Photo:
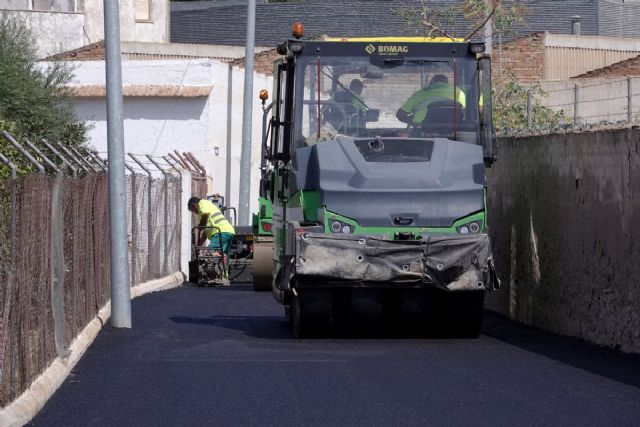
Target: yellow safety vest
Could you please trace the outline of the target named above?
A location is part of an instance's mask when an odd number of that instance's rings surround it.
[[[209,241],[216,234],[219,232],[223,232],[235,234],[235,229],[231,224],[224,216],[220,209],[211,202],[202,198],[198,204],[198,216],[208,215],[206,226],[209,227],[215,227],[217,228],[207,229],[206,231]]]
[[[407,113],[413,113],[413,123],[418,124],[422,123],[426,116],[428,107],[430,103],[440,100],[456,100],[463,108],[467,105],[464,93],[458,88],[456,88],[456,93],[454,96],[453,86],[443,82],[438,82],[432,84],[413,94],[403,105],[401,109]]]

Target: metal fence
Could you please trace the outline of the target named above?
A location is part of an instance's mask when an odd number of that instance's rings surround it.
[[[529,93],[527,104],[523,109],[528,123],[527,129],[534,132],[547,131],[556,131],[613,124],[621,124],[640,123],[640,77],[623,77],[625,78],[597,80],[593,79],[554,81],[541,82],[542,95],[536,96]],[[534,99],[544,106],[560,113],[563,118],[560,123],[534,123]]]
[[[68,148],[43,141],[37,146],[27,141],[14,141],[37,166],[38,173],[16,174],[15,162],[0,153],[0,169],[8,168],[12,171],[10,179],[0,179],[0,406],[4,406],[20,395],[56,356],[65,357],[70,344],[110,298],[110,266],[107,162],[94,152]],[[131,286],[180,271],[181,212],[186,209],[181,203],[181,180],[186,170],[166,156],[158,157],[131,155],[127,165],[127,189]],[[203,173],[187,169],[198,183]],[[6,139],[12,136],[4,132],[1,136]]]

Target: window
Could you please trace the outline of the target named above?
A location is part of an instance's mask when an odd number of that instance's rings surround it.
[[[151,0],[135,0],[135,7],[136,21],[151,21]]]
[[[477,72],[475,60],[460,59],[453,61],[408,60],[377,66],[360,57],[317,57],[299,61],[298,66],[303,70],[304,82],[297,90],[303,95],[303,102],[296,110],[294,145],[298,147],[333,138],[337,133],[360,138],[368,138],[376,136],[399,136],[411,131],[419,132],[424,136],[448,137],[455,136],[465,136],[465,142],[478,142],[472,137],[478,130]],[[411,114],[411,125],[400,121],[397,115],[401,107]]]

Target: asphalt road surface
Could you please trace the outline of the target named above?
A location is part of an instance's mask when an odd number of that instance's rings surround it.
[[[104,328],[75,369],[30,425],[39,426],[490,426],[640,426],[640,357],[623,354],[520,325],[487,311],[481,337],[475,340],[441,339],[343,339],[293,340],[281,308],[268,293],[254,293],[248,285],[223,289],[187,287],[147,295],[132,301],[133,329]]]

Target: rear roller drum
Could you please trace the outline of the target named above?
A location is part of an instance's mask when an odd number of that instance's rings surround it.
[[[290,315],[293,334],[295,338],[306,338],[326,336],[330,332],[332,316],[331,291],[327,290],[306,289],[304,290],[298,290],[292,297],[291,302]]]
[[[482,324],[484,301],[484,291],[463,291],[459,292],[451,292],[444,295],[445,307],[445,313],[444,317],[446,334],[450,336],[462,338],[476,338],[479,336]]]
[[[354,289],[351,294],[351,298],[346,323],[346,331],[348,336],[355,336],[359,337],[366,336],[374,336],[383,333],[385,325],[383,306],[383,291],[376,289]]]

